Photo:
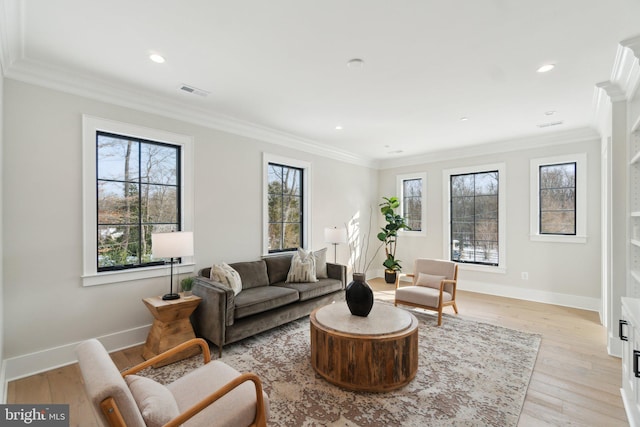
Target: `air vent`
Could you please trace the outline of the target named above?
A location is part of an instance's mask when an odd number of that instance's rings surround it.
[[[208,96],[210,92],[200,89],[197,88],[193,86],[185,84],[181,84],[180,90],[184,91],[185,92],[204,97]]]
[[[555,122],[551,122],[539,124],[536,126],[540,128],[544,128],[561,125],[563,124],[563,121],[557,121]]]

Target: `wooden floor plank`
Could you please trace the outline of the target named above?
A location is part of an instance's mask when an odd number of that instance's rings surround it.
[[[628,426],[619,390],[621,385],[621,360],[607,355],[605,329],[600,325],[597,313],[582,310],[463,291],[459,291],[457,297],[460,316],[467,318],[542,335],[542,341],[518,427],[573,426]],[[70,403],[71,426],[93,427],[99,425],[87,399],[77,364],[10,382],[7,389],[7,403]],[[142,346],[135,346],[111,354],[116,366],[121,370],[141,362]],[[377,299],[392,301],[394,297],[394,286],[386,284],[383,279],[369,280]]]

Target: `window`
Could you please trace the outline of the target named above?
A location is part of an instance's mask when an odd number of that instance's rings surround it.
[[[83,115],[83,286],[89,286],[164,276],[170,274],[162,260],[154,260],[151,256],[151,231],[193,230],[193,211],[192,138],[187,136]],[[179,273],[188,273],[194,270],[192,257],[185,257],[177,267]]]
[[[576,162],[568,163],[539,166],[539,229],[541,234],[576,235],[576,212],[575,208],[576,194]]]
[[[302,189],[303,169],[272,163],[268,163],[268,175],[269,237],[269,252],[275,252],[295,250],[303,246],[302,231],[303,218],[302,203],[303,194]]]
[[[151,233],[175,231],[180,230],[181,203],[180,160],[181,153],[180,146],[98,131],[96,136],[97,164],[97,259],[98,271],[109,271],[163,264],[163,260],[153,260],[151,254]]]
[[[506,213],[504,191],[505,169],[503,164],[476,167],[444,171],[445,194],[448,198],[445,209],[445,219],[448,223],[445,228],[449,232],[445,239],[445,252],[447,257],[454,261],[480,268],[498,268],[498,271],[506,271],[505,252],[505,223]]]
[[[586,154],[572,154],[531,160],[530,216],[531,240],[582,243],[586,242],[586,206],[587,188]]]
[[[309,247],[307,228],[308,220],[307,194],[310,169],[310,164],[265,154],[265,213],[265,254],[289,251],[294,251],[300,247]]]
[[[403,235],[426,235],[426,173],[399,175],[397,178],[397,190],[401,204],[399,214],[405,218],[411,230],[403,230],[399,233]]]

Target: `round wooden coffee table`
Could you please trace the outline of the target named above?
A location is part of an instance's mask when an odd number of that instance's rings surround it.
[[[313,310],[310,316],[311,350],[311,359],[314,370],[328,381],[338,386],[351,390],[377,392],[391,391],[407,384],[416,376],[418,365],[418,321],[411,313],[393,306],[375,303],[368,317],[353,316],[345,303],[339,302]]]

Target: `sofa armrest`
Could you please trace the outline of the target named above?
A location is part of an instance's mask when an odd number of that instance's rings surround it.
[[[346,287],[347,270],[345,265],[327,262],[327,274],[329,278],[340,280],[342,283],[342,288],[345,289]]]
[[[194,278],[192,292],[203,299],[192,315],[197,333],[218,345],[224,344],[226,326],[232,325],[234,321],[233,315],[235,307],[234,292],[220,283],[200,276]]]

